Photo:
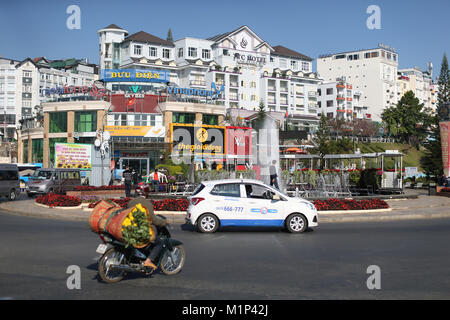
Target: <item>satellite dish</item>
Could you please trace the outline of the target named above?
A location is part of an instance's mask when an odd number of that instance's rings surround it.
[[[104,131],[103,134],[103,139],[105,140],[109,140],[110,138],[110,132],[108,131]]]
[[[101,143],[102,142],[98,139],[97,138],[94,142],[95,147],[100,147]]]

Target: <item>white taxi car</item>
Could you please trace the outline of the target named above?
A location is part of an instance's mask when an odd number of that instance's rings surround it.
[[[186,217],[186,222],[196,226],[201,233],[214,233],[219,227],[232,226],[259,226],[284,227],[290,232],[295,233],[303,232],[308,228],[318,226],[318,215],[314,204],[301,198],[292,198],[282,193],[278,190],[257,180],[243,179],[231,179],[227,180],[206,181],[199,185],[190,198],[190,203]]]

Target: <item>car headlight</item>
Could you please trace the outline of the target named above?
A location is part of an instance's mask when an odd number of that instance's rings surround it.
[[[307,205],[309,208],[310,209],[314,211],[316,210],[316,209],[315,205],[311,203],[307,203]]]

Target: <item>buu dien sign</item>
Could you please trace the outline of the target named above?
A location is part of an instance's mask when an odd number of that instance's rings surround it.
[[[168,71],[147,70],[133,69],[106,69],[101,71],[101,80],[108,82],[170,82],[170,75]]]

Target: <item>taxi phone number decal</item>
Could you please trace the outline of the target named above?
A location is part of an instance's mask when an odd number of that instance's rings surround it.
[[[216,210],[221,210],[229,212],[243,212],[244,208],[242,207],[237,207],[225,206],[223,207],[217,207]]]

